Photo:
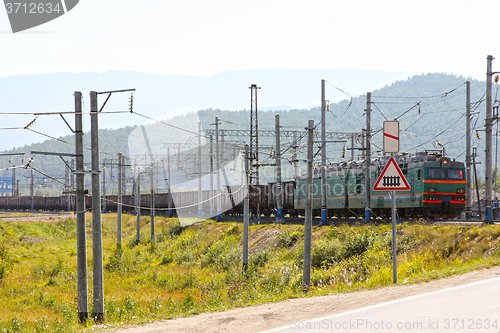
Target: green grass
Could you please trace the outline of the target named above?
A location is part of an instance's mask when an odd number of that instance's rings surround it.
[[[376,288],[392,284],[392,246],[390,226],[332,227],[315,227],[313,233],[311,291],[304,296],[302,287],[303,226],[258,225],[250,227],[250,254],[248,270],[242,271],[242,223],[217,223],[210,221],[182,227],[176,219],[156,218],[156,245],[149,242],[149,217],[141,218],[141,242],[136,245],[135,216],[123,216],[123,247],[118,251],[116,247],[116,214],[104,214],[103,219],[103,242],[105,313],[105,322],[114,326],[139,323],[271,302],[292,298],[337,293],[369,288]],[[76,221],[72,219],[39,221],[0,221],[0,332],[62,332],[86,330],[77,323],[76,240]],[[500,264],[500,226],[466,227],[406,225],[398,226],[398,280],[403,284],[420,282]],[[92,237],[87,237],[89,309],[92,314]],[[91,225],[90,213],[87,217],[87,227]],[[95,324],[90,320],[88,326]]]

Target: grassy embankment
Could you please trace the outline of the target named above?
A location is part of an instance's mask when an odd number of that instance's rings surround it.
[[[289,298],[303,297],[302,282],[303,227],[292,225],[257,225],[250,228],[250,263],[247,271],[243,272],[241,262],[242,224],[205,222],[182,228],[177,220],[157,217],[157,243],[153,247],[149,242],[149,217],[142,218],[143,232],[140,245],[135,245],[135,216],[124,216],[124,243],[121,251],[116,251],[116,214],[104,214],[103,227],[105,295],[105,319],[108,324],[142,323],[162,318],[170,318],[282,300]],[[76,232],[75,219],[39,221],[0,221],[0,332],[67,332],[82,329],[77,323],[76,286]],[[313,231],[312,272],[312,291],[307,295],[318,295],[385,286],[392,284],[391,234],[389,225],[367,226],[316,227]],[[500,264],[500,226],[470,227],[404,225],[398,227],[398,275],[400,283],[413,283]],[[88,228],[89,308],[92,313],[92,232]],[[87,225],[90,229],[91,217],[88,213]]]

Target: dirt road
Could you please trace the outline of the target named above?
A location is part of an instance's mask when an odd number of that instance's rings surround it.
[[[295,299],[282,302],[244,308],[234,309],[222,312],[201,314],[196,316],[156,322],[142,326],[107,330],[107,332],[126,333],[187,332],[191,333],[226,332],[236,333],[241,332],[260,332],[287,325],[292,321],[299,322],[356,309],[419,294],[467,284],[500,276],[500,267],[494,267],[489,269],[481,270],[423,283],[410,285],[402,285],[335,295]]]

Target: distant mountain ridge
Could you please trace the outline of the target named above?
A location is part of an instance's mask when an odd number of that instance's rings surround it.
[[[449,156],[462,161],[465,159],[465,82],[468,78],[452,75],[434,73],[436,74],[415,75],[372,90],[372,110],[373,154],[380,156],[381,144],[381,128],[384,120],[398,118],[400,122],[401,136],[401,150],[412,153],[426,149],[439,149],[444,146]],[[216,115],[222,122],[221,129],[249,129],[249,106],[238,110],[227,110],[207,108],[196,112],[194,109],[185,108],[184,112],[166,121],[193,132],[197,132],[197,122],[201,120],[203,129],[212,129]],[[328,131],[349,132],[360,132],[366,125],[366,96],[343,96],[347,97],[336,103],[331,102],[326,119]],[[102,128],[108,126],[117,126],[119,117],[127,117],[134,120],[137,125],[145,124],[146,119],[125,113],[126,114],[103,114],[99,116],[101,131],[101,151],[112,155],[102,155],[101,161],[118,153],[128,154],[128,137],[136,125],[115,130]],[[274,118],[276,113],[281,114],[281,124],[284,130],[303,130],[309,119],[314,119],[317,125],[321,118],[319,107],[304,109],[292,109],[284,110],[278,105],[279,110],[265,111],[259,108],[259,130],[274,130]],[[479,112],[473,116],[473,134],[484,127],[484,99],[485,83],[471,79],[473,111]],[[42,171],[58,177],[64,177],[64,165],[57,157],[37,156],[34,165]],[[55,140],[49,140],[39,144],[27,145],[11,151],[28,153],[32,150],[72,152],[74,147]],[[170,134],[169,127],[162,124],[158,125],[157,132],[163,138],[157,142],[157,149],[161,149],[161,142],[177,142],[185,140]],[[344,146],[350,147],[350,142],[328,144],[329,162],[339,161]],[[114,110],[128,107],[128,94],[124,96],[118,94],[112,96],[105,109]],[[473,144],[479,152],[484,151],[482,133],[478,139],[474,136]],[[18,174],[21,178],[21,185],[26,182],[29,171],[18,170]],[[52,121],[58,126],[66,130],[63,120],[55,116]],[[74,142],[73,135],[62,137],[64,141]],[[273,144],[273,139],[262,139],[262,144]],[[138,102],[135,109],[146,114]],[[249,92],[246,87],[245,94],[249,105]],[[0,163],[5,165],[6,157],[0,157]],[[44,128],[34,126],[35,130],[45,132]],[[241,138],[239,143],[248,142],[248,138]],[[71,125],[71,115],[64,115]],[[478,171],[481,178],[482,168],[480,164]],[[314,90],[319,90],[319,81]],[[89,156],[86,155],[86,162],[90,162]],[[90,136],[86,134],[87,145]],[[100,104],[105,99],[101,95]],[[282,144],[291,144],[283,140]]]
[[[102,73],[63,73],[16,76],[0,78],[0,108],[2,127],[23,127],[33,119],[33,115],[8,115],[4,113],[74,111],[73,91],[81,91],[84,98],[84,112],[89,110],[89,92],[135,88],[134,99],[134,109],[151,117],[165,117],[170,118],[176,115],[209,108],[227,110],[237,110],[250,109],[250,92],[248,87],[254,83],[262,88],[258,93],[258,108],[264,110],[277,105],[286,105],[296,109],[309,108],[320,103],[320,82],[322,78],[328,81],[327,91],[330,101],[335,102],[349,97],[337,90],[334,86],[339,87],[348,93],[361,94],[415,74],[410,72],[389,72],[358,70],[300,70],[271,69],[267,70],[226,71],[209,78],[177,75],[150,74],[137,72],[113,71]],[[0,150],[10,149],[34,142],[41,142],[47,138],[21,129],[14,131],[0,131]],[[33,129],[58,137],[71,133],[59,116],[39,116]],[[100,116],[100,128],[118,128],[142,123],[144,119],[125,114]],[[103,111],[128,110],[128,99],[130,94],[113,94]],[[88,116],[84,116],[84,129],[89,130]],[[106,95],[99,95],[99,105],[105,101]],[[73,123],[71,116],[66,115],[68,122]]]

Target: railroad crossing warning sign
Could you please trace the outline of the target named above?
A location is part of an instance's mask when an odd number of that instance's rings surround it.
[[[383,149],[384,153],[398,153],[400,148],[399,145],[399,122],[396,120],[392,121],[384,121],[383,126]]]
[[[391,157],[373,187],[373,190],[410,190],[411,188],[398,165],[393,157]]]

